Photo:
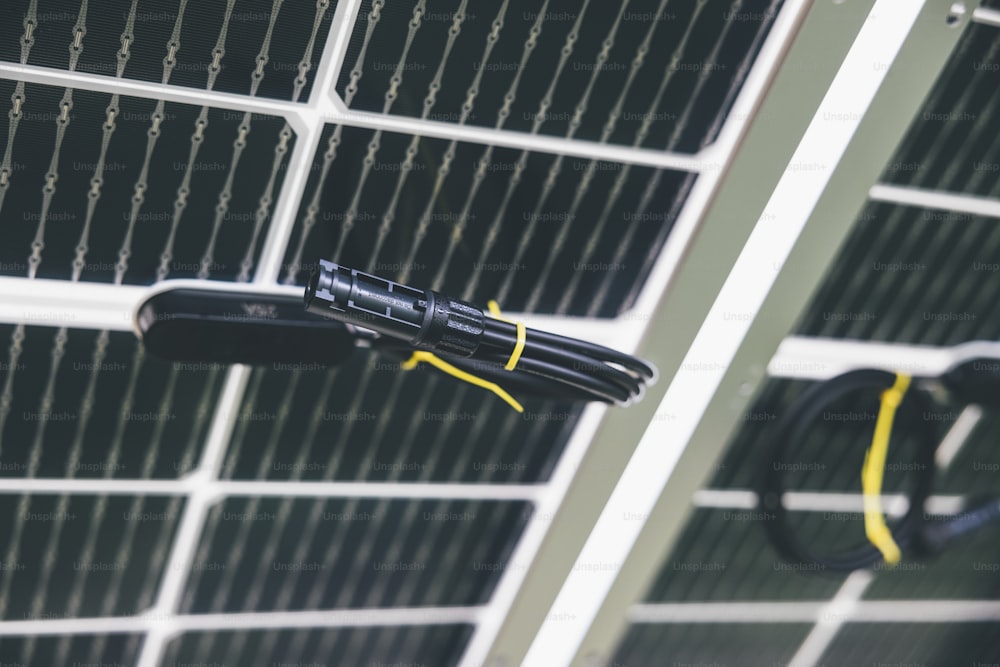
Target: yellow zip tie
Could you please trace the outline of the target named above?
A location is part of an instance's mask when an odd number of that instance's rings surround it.
[[[891,565],[898,563],[901,557],[901,552],[886,524],[881,505],[881,489],[889,442],[895,412],[909,386],[911,379],[909,375],[898,373],[894,385],[882,393],[880,410],[877,419],[872,443],[866,454],[862,472],[865,529],[867,538],[882,554],[885,562]]]
[[[430,352],[424,351],[414,351],[411,357],[400,365],[403,370],[411,370],[421,361],[429,363],[440,370],[458,379],[493,392],[520,413],[525,411],[521,404],[498,385],[468,373],[446,362]]]
[[[514,322],[502,316],[501,310],[495,300],[488,301],[488,308],[492,316],[496,319],[516,325],[516,342],[510,357],[505,365],[505,370],[510,371],[514,370],[520,358],[524,348],[526,339],[526,328],[522,322]]]

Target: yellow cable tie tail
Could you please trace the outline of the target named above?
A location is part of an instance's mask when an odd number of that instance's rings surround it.
[[[414,351],[411,357],[400,365],[403,370],[411,370],[421,361],[429,363],[438,369],[458,379],[493,392],[519,413],[524,411],[523,406],[503,389],[496,384],[483,379],[466,372],[446,362],[430,352],[422,351]]]
[[[525,346],[526,336],[526,328],[524,324],[518,321],[515,324],[517,331],[517,338],[516,343],[510,358],[505,366],[505,370],[511,371],[514,370],[520,358]]]
[[[523,352],[526,339],[526,326],[521,322],[515,322],[503,317],[500,308],[495,300],[488,301],[488,308],[492,316],[496,319],[511,323],[516,326],[516,342],[510,357],[504,367],[508,371],[514,370]]]
[[[882,393],[880,410],[877,419],[872,443],[865,457],[862,474],[865,528],[867,538],[882,554],[885,561],[892,566],[901,560],[901,552],[886,524],[881,505],[881,490],[889,443],[895,412],[910,384],[911,379],[909,375],[899,373],[893,386]]]

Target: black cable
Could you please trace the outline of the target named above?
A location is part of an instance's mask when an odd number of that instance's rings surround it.
[[[621,371],[601,361],[568,349],[560,349],[536,340],[535,330],[529,330],[522,355],[522,359],[537,359],[559,365],[571,364],[573,370],[593,374],[605,381],[621,387],[630,395],[638,394],[641,390],[641,382],[632,375]],[[487,328],[484,337],[484,342],[496,341],[500,349],[511,346],[514,341],[507,341]],[[499,352],[499,356],[505,360],[509,357],[509,352]]]
[[[476,359],[446,358],[448,363],[462,370],[502,386],[508,391],[540,398],[557,400],[586,401],[594,400],[592,392],[576,389],[562,383],[555,383],[545,378],[527,373],[512,373],[503,369],[503,362]],[[412,348],[400,346],[390,339],[381,339],[373,343],[373,348],[380,353],[387,354],[402,363],[412,355]],[[433,367],[429,367],[435,372],[447,375]]]
[[[655,370],[645,362],[637,358],[603,346],[539,330],[529,329],[531,336],[539,342],[558,347],[562,346],[570,350],[599,359],[606,362],[615,363],[631,371],[640,377],[649,380],[655,378]],[[510,323],[497,320],[491,320],[489,325],[509,336],[515,336],[516,328]]]
[[[786,561],[800,565],[803,571],[849,571],[872,566],[882,560],[882,553],[869,542],[832,554],[819,553],[798,539],[790,525],[789,512],[783,505],[785,458],[792,443],[801,442],[810,426],[824,408],[851,393],[868,390],[880,393],[894,385],[897,375],[885,371],[865,369],[849,372],[812,387],[795,400],[773,430],[770,444],[764,455],[765,468],[758,482],[759,505],[765,515],[764,526],[772,545]],[[909,505],[905,515],[889,525],[893,539],[903,552],[910,551],[918,557],[939,553],[955,540],[1000,519],[1000,501],[993,499],[982,501],[973,509],[939,520],[930,520],[925,513],[925,503],[931,492],[935,471],[935,454],[938,444],[933,431],[923,424],[915,430],[918,441],[915,470],[907,497]],[[922,417],[932,409],[929,396],[918,388],[910,387],[897,409],[896,423]]]
[[[544,361],[522,357],[518,364],[519,371],[558,382],[576,389],[588,391],[600,400],[608,402],[627,402],[631,396],[628,391],[599,379],[591,375]]]
[[[512,323],[488,317],[477,306],[431,291],[424,291],[321,260],[320,268],[311,278],[305,293],[306,308],[311,312],[352,324],[379,334],[371,343],[373,349],[383,349],[396,356],[419,350],[432,352],[442,360],[465,372],[508,389],[525,388],[533,394],[556,399],[597,401],[626,404],[641,397],[645,385],[655,377],[655,370],[645,362],[609,348],[523,327],[523,345],[517,355],[519,327]],[[513,363],[511,371],[503,368]]]

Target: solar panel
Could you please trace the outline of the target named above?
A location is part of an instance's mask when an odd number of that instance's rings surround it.
[[[482,6],[462,0],[370,0],[52,3],[18,0],[0,9],[0,135],[5,138],[0,180],[0,375],[0,660],[29,664],[478,664],[487,655],[537,555],[605,413],[573,402],[525,398],[523,415],[479,389],[360,350],[342,365],[272,363],[252,367],[158,360],[132,334],[132,308],[159,282],[184,278],[208,291],[236,283],[297,295],[319,259],[330,259],[392,279],[523,314],[569,334],[635,348],[714,198],[809,3],[775,0],[500,2]],[[796,334],[939,345],[993,336],[991,271],[993,248],[996,29],[981,10],[883,177]],[[991,562],[989,539],[974,541],[921,570],[817,578],[781,568],[746,500],[755,453],[806,380],[773,378],[760,395],[651,589],[636,607],[613,660],[625,664],[695,663],[786,664],[809,645],[823,602],[856,585],[859,600],[988,600],[997,591],[973,563]],[[794,454],[825,465],[794,477],[803,504],[819,493],[856,491],[857,466],[830,450],[871,424],[864,420],[816,428]],[[956,450],[936,489],[940,508],[971,490],[994,491],[993,478],[974,465],[989,457],[995,418],[984,415]],[[848,506],[834,523],[808,507],[794,513],[797,529],[831,545],[858,532],[860,516]],[[886,646],[847,618],[822,654],[829,664],[856,657],[846,637],[876,654]],[[982,634],[933,626],[926,634],[964,658],[989,660]],[[750,624],[742,604],[775,604],[765,622]],[[943,438],[958,416],[958,408],[932,424]],[[914,660],[947,654],[914,641]],[[905,431],[893,462],[906,461],[913,439]],[[945,195],[963,196],[961,211],[939,207]],[[957,309],[977,319],[922,318]],[[886,492],[899,493],[904,476],[889,474]],[[735,600],[732,617],[712,617]],[[827,315],[871,312],[869,319]]]

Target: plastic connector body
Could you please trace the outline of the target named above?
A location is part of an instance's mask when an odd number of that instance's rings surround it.
[[[405,341],[417,349],[440,352],[465,357],[475,355],[485,330],[485,317],[482,311],[471,304],[445,296],[433,291],[423,291],[325,260],[320,260],[318,270],[313,273],[305,292],[305,305],[309,312],[348,323]]]

